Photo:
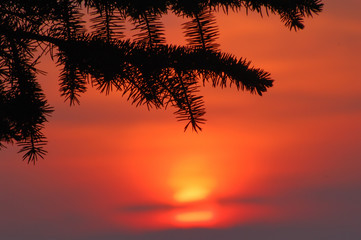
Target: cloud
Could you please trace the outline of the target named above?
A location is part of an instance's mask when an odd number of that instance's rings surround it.
[[[165,211],[186,208],[193,206],[197,206],[202,205],[203,201],[200,202],[188,203],[181,205],[173,206],[175,205],[165,204],[158,204],[154,203],[146,204],[138,204],[121,206],[117,208],[117,211],[124,213],[140,213],[144,212]],[[235,196],[237,197],[222,198],[216,201],[216,203],[222,206],[235,205],[242,204],[240,205],[249,204],[263,204],[269,201],[265,198],[257,197],[241,197]]]
[[[165,204],[140,204],[138,205],[132,205],[122,206],[117,209],[119,211],[125,213],[138,213],[147,212],[160,211],[164,211],[171,210],[177,208],[177,207],[171,205]]]
[[[263,240],[267,239],[288,240],[292,239],[293,240],[321,240],[319,239],[336,240],[344,239],[351,240],[359,240],[361,237],[361,232],[359,229],[341,228],[326,226],[317,226],[310,224],[292,224],[282,225],[257,223],[259,224],[246,225],[237,227],[222,229],[176,229],[157,231],[151,233],[143,234],[124,235],[123,233],[110,232],[93,236],[85,237],[77,240],[116,240],[120,239],[135,240],[185,240],[217,240],[221,239],[232,240]]]
[[[241,205],[248,204],[263,204],[268,202],[270,201],[265,198],[259,197],[233,197],[229,198],[223,198],[217,201],[221,205],[227,206],[225,205],[234,205],[243,204]]]

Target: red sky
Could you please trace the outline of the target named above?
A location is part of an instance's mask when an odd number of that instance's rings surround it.
[[[124,236],[128,239],[240,239],[263,239],[271,235],[278,239],[360,239],[361,191],[361,80],[359,72],[361,68],[361,2],[355,0],[339,1],[325,1],[325,9],[320,15],[305,21],[306,29],[296,32],[289,31],[276,16],[262,18],[256,14],[234,13],[216,16],[220,31],[221,50],[251,60],[253,65],[269,71],[276,84],[262,97],[228,88],[223,89],[207,86],[201,90],[206,102],[207,120],[201,133],[183,132],[183,123],[177,122],[171,110],[149,110],[144,107],[136,108],[115,92],[106,97],[90,88],[81,98],[81,105],[70,108],[60,95],[57,83],[58,73],[49,59],[44,59],[41,67],[49,73],[40,78],[50,103],[56,109],[45,129],[49,141],[47,158],[32,166],[22,162],[17,148],[11,146],[0,152],[0,238],[12,240],[25,239],[119,239]],[[168,43],[184,44],[181,32],[181,20],[168,15],[165,19]]]

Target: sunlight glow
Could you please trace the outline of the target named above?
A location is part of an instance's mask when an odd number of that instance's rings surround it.
[[[210,211],[194,211],[196,212],[191,212],[181,213],[177,215],[176,216],[176,220],[180,222],[199,222],[208,221],[213,219],[213,213]]]
[[[181,202],[186,202],[199,201],[204,199],[208,196],[209,192],[207,189],[199,187],[189,187],[191,188],[186,188],[176,193],[174,197],[176,201]]]

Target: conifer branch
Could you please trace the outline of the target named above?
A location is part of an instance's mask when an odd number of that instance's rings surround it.
[[[178,120],[186,122],[185,129],[189,127],[196,131],[201,130],[201,126],[205,121],[204,117],[205,111],[203,99],[199,94],[199,81],[209,82],[215,87],[234,86],[238,89],[261,95],[274,85],[269,73],[259,68],[252,67],[249,61],[220,51],[216,42],[219,33],[213,13],[221,10],[225,12],[243,10],[256,12],[262,15],[276,14],[287,27],[293,30],[304,29],[304,18],[314,16],[322,11],[323,5],[322,0],[214,0],[210,1],[172,0],[143,1],[139,0],[42,0],[34,1],[12,0],[1,0],[0,5],[0,148],[4,147],[3,143],[18,143],[24,156],[24,160],[34,163],[46,153],[44,149],[46,139],[42,132],[44,124],[52,111],[35,76],[41,72],[36,67],[40,57],[34,54],[40,47],[43,55],[49,53],[58,60],[58,64],[62,69],[59,79],[61,93],[70,104],[79,103],[79,96],[85,92],[88,83],[107,94],[114,89],[125,96],[136,106],[145,105],[149,108],[164,108],[170,105],[176,109],[175,113]],[[175,46],[165,43],[164,28],[161,18],[169,11],[180,17],[192,18],[182,25],[189,46]],[[125,18],[130,18],[137,33],[133,41],[124,39],[123,29]],[[91,31],[87,32],[84,26],[85,21],[83,5],[91,14]]]
[[[215,23],[215,18],[209,9],[205,9],[198,13],[193,13],[193,19],[183,24],[184,32],[187,39],[186,39],[189,45],[195,47],[200,48],[206,50],[216,50],[219,44],[214,43],[218,37],[218,30]]]

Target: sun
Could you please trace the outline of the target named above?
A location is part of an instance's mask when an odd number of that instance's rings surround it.
[[[199,186],[192,186],[190,187],[184,188],[176,193],[174,196],[174,198],[176,201],[181,203],[186,202],[191,202],[198,201],[206,199],[209,193],[209,190],[206,189]]]

